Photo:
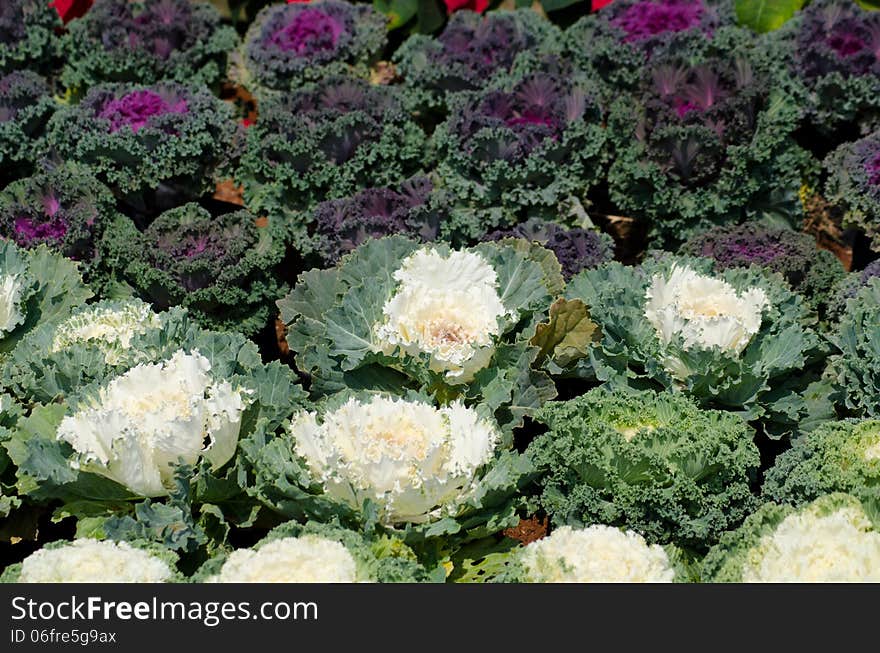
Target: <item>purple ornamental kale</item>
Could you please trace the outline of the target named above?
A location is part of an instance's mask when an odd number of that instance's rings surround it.
[[[150,89],[142,89],[131,92],[120,97],[110,99],[97,113],[98,118],[108,120],[110,124],[110,132],[114,133],[125,127],[129,127],[135,133],[148,124],[151,118],[157,117],[169,114],[185,114],[189,110],[185,99],[168,95],[164,96]]]
[[[869,183],[880,188],[880,152],[877,152],[873,158],[866,162],[865,168]]]
[[[616,15],[608,22],[625,33],[624,41],[628,43],[644,41],[663,34],[680,32],[701,27],[708,10],[701,0],[639,0],[631,3],[623,3]]]
[[[327,264],[335,264],[341,256],[353,250],[369,238],[379,238],[400,233],[428,242],[434,240],[438,234],[438,217],[428,209],[427,202],[433,190],[433,183],[426,177],[415,177],[400,185],[399,189],[387,187],[365,189],[350,197],[322,202],[314,210],[313,217],[319,242],[317,248]]]
[[[489,161],[494,160],[521,161],[539,146],[561,141],[564,132],[570,124],[582,119],[590,103],[584,91],[555,76],[537,74],[526,78],[509,91],[495,90],[479,96],[457,116],[452,117],[451,134],[457,134],[467,152],[478,159]]]
[[[581,228],[566,228],[558,224],[535,219],[531,219],[511,229],[494,231],[486,236],[486,240],[498,240],[509,237],[522,238],[539,243],[554,252],[562,268],[563,275],[568,279],[585,269],[594,268],[613,259],[613,242],[607,234]]]
[[[344,21],[334,18],[331,14],[319,9],[305,7],[300,11],[294,12],[287,22],[269,35],[266,41],[267,45],[273,46],[286,53],[291,53],[297,56],[307,56],[316,53],[335,49],[345,26]]]
[[[795,54],[800,74],[808,78],[817,78],[836,72],[845,76],[880,75],[880,12],[863,10],[854,2],[814,2],[802,11],[800,27],[796,39]]]
[[[45,80],[36,74],[29,71],[25,70],[12,72],[0,78],[0,123],[14,121],[22,111],[35,105],[38,100],[49,95],[49,87]]]

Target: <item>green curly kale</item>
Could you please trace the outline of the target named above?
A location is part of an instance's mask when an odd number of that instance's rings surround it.
[[[537,413],[537,419],[548,426],[548,432],[538,436],[526,450],[538,470],[538,503],[555,525],[607,524],[635,530],[652,543],[672,543],[701,552],[725,531],[738,525],[755,506],[757,501],[751,490],[760,461],[752,430],[737,416],[726,412],[701,410],[693,400],[674,394],[599,388],[573,400],[549,403]]]

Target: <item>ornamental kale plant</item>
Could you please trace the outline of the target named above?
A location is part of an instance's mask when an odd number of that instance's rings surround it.
[[[613,259],[614,255],[614,240],[608,235],[597,231],[580,228],[568,228],[555,222],[547,222],[533,218],[510,229],[494,231],[487,235],[487,240],[499,240],[505,238],[521,238],[538,243],[552,251],[561,265],[563,276],[567,280],[584,269],[596,267]]]
[[[89,538],[78,538],[71,542],[64,540],[50,543],[27,557],[20,563],[7,567],[0,578],[0,583],[104,583],[108,582],[125,583],[156,583],[179,582],[182,578],[175,568],[178,556],[162,547],[141,543],[134,544]]]
[[[813,409],[802,394],[813,379],[809,367],[821,357],[820,340],[810,324],[814,322],[802,297],[792,292],[782,278],[756,267],[715,270],[713,260],[665,256],[651,258],[636,269],[612,262],[595,269],[583,271],[568,283],[565,298],[584,302],[603,337],[589,351],[589,356],[562,361],[555,372],[610,382],[612,386],[665,387],[691,396],[703,407],[735,411],[751,421],[760,418],[769,436],[778,437],[791,429]]]
[[[45,150],[44,136],[47,124],[56,106],[47,82],[37,74],[27,70],[20,70],[0,76],[0,183],[27,175],[41,152]]]
[[[649,545],[641,535],[631,530],[624,530],[600,524],[595,524],[584,528],[575,529],[569,526],[555,527],[550,535],[530,543],[510,553],[505,568],[492,582],[545,583],[660,583],[683,582],[687,579],[679,562],[680,552],[673,546]]]
[[[227,53],[237,45],[238,39],[233,27],[221,24],[220,13],[209,2],[191,2],[187,0],[147,0],[136,2],[124,0],[99,0],[82,18],[71,22],[63,42],[65,65],[60,78],[66,86],[81,91],[103,82],[127,82],[150,84],[163,80],[202,85],[217,85],[225,72]]]
[[[0,6],[0,72],[29,68],[47,73],[52,58],[57,54],[58,46],[54,30],[62,25],[55,10],[41,0],[5,0]]]
[[[747,519],[739,529],[725,534],[703,561],[702,580],[707,582],[877,582],[880,578],[880,525],[877,521],[876,507],[847,494],[830,494],[819,498],[812,503],[798,508],[767,503]]]
[[[313,235],[305,237],[301,250],[314,249],[325,263],[335,265],[343,255],[352,251],[368,239],[401,234],[426,242],[434,241],[443,231],[443,211],[433,194],[433,183],[428,177],[413,177],[396,187],[368,188],[347,198],[325,201],[318,204],[312,213]]]
[[[528,459],[510,450],[510,439],[504,436],[487,406],[467,407],[457,400],[438,407],[428,396],[412,392],[400,398],[377,392],[342,392],[311,408],[295,412],[284,434],[270,439],[257,432],[241,444],[249,465],[248,491],[268,506],[288,518],[339,519],[351,528],[370,530],[375,524],[388,533],[400,533],[413,545],[448,535],[446,547],[455,547],[451,542],[486,537],[517,522],[516,511],[522,501],[516,490],[524,484],[532,470]]]
[[[370,65],[378,59],[386,43],[386,18],[371,7],[338,0],[320,0],[303,4],[271,5],[261,10],[249,28],[237,64],[232,73],[243,85],[262,97],[274,91],[296,91],[305,83],[338,76],[369,78]]]
[[[579,527],[596,523],[622,527],[641,533],[649,543],[672,543],[700,552],[712,544],[723,532],[737,526],[757,504],[750,489],[760,462],[752,431],[738,416],[722,411],[701,411],[696,402],[677,393],[598,389],[569,401],[548,403],[535,417],[550,428],[531,443],[527,451],[538,471],[538,502],[555,526],[567,524]]]
[[[39,325],[55,323],[68,315],[72,309],[82,304],[94,294],[84,285],[76,263],[60,256],[42,245],[30,250],[19,249],[12,241],[0,240],[0,359],[4,358],[26,334]]]
[[[586,194],[601,179],[606,153],[602,112],[588,89],[574,75],[540,71],[517,75],[481,91],[460,93],[450,100],[450,115],[434,132],[433,143],[438,155],[438,175],[447,191],[464,207],[486,213],[487,229],[511,225],[533,216],[550,220],[572,212],[572,207],[586,202]],[[553,60],[545,60],[548,68],[553,67]]]
[[[172,194],[176,200],[195,197],[213,186],[213,173],[225,160],[235,128],[228,105],[210,94],[207,90],[192,88],[173,82],[162,82],[149,86],[122,84],[104,84],[93,87],[80,103],[59,110],[50,122],[48,140],[62,158],[90,166],[98,178],[109,186],[115,195],[136,208],[143,208],[151,200]]]
[[[770,216],[798,225],[803,211],[797,192],[812,159],[790,138],[801,116],[801,109],[764,62],[746,50],[716,58],[703,58],[688,65],[673,57],[653,60],[645,70],[637,97],[622,97],[612,105],[608,130],[618,154],[608,174],[612,201],[633,217],[650,220],[651,233],[658,243],[673,245],[710,226],[740,222],[747,218]]]
[[[42,244],[61,255],[78,262],[85,281],[97,290],[106,279],[104,234],[117,215],[114,197],[107,187],[97,181],[87,168],[74,164],[63,164],[10,184],[0,192],[0,236],[13,241],[22,248],[32,248]]]
[[[838,323],[836,333],[831,336],[831,341],[838,351],[829,358],[829,372],[841,395],[840,400],[844,407],[854,415],[874,417],[880,415],[880,354],[876,344],[880,335],[880,279],[873,278],[847,302],[845,310]]]
[[[119,221],[114,227],[114,234],[108,245],[108,256],[121,278],[133,287],[137,294],[160,310],[175,306],[186,307],[195,321],[207,328],[237,331],[252,336],[267,324],[275,300],[288,290],[278,276],[278,267],[285,254],[285,239],[274,221],[259,220],[246,209],[215,216],[194,202],[162,212],[141,234],[129,220]]]
[[[598,12],[581,18],[566,30],[564,37],[566,54],[572,58],[580,69],[590,71],[610,97],[623,90],[632,89],[638,85],[642,69],[654,57],[676,52],[700,53],[719,31],[727,35],[736,33],[733,3],[726,0],[616,0]],[[739,39],[747,38],[745,31],[740,31]]]
[[[764,496],[767,500],[799,506],[826,494],[845,492],[865,500],[876,502],[880,497],[880,420],[844,420],[824,424],[795,441],[793,447],[776,458],[774,466],[767,472],[762,489]]]
[[[808,117],[812,126],[821,131],[830,132],[839,127],[854,123],[861,125],[863,130],[880,125],[880,26],[880,15],[859,6],[857,2],[838,0],[814,0],[771,36],[778,48],[777,57],[789,63],[790,70],[803,87],[801,96],[808,109]]]
[[[105,368],[113,374],[77,388],[61,401],[35,405],[3,444],[16,469],[16,490],[35,503],[54,499],[72,503],[66,512],[80,519],[80,532],[100,532],[109,537],[156,540],[174,548],[191,548],[191,539],[205,539],[191,519],[196,505],[245,499],[237,480],[236,455],[239,440],[256,430],[272,433],[303,399],[293,371],[276,361],[265,366],[255,345],[239,334],[202,331],[177,318],[131,337],[135,345],[145,345],[150,360],[136,363],[120,374],[114,364]],[[102,351],[95,341],[105,341],[104,354],[112,349],[113,334],[71,334],[79,351]],[[106,315],[92,312],[96,325],[107,324]],[[120,367],[135,360],[117,360]]]
[[[844,224],[861,230],[870,238],[874,249],[880,248],[880,129],[860,140],[842,145],[828,156],[824,165],[829,175],[826,184],[826,196],[828,200],[844,210]]]
[[[680,254],[712,258],[718,270],[756,265],[769,271],[780,273],[794,290],[800,293],[820,315],[824,316],[831,297],[831,288],[846,274],[842,264],[830,251],[818,250],[815,237],[783,227],[771,227],[760,223],[748,222],[740,225],[720,226],[693,236],[679,250]]]
[[[425,162],[425,136],[400,105],[395,90],[386,86],[375,86],[356,79],[334,78],[272,98],[261,104],[259,121],[248,129],[246,149],[236,177],[244,184],[245,201],[252,210],[274,216],[282,216],[291,224],[303,219],[295,212],[308,209],[321,201],[349,196],[364,188],[400,183],[417,172]]]
[[[450,95],[462,91],[471,91],[483,88],[511,71],[517,55],[524,52],[551,52],[560,37],[558,29],[529,8],[514,11],[495,11],[482,15],[472,11],[464,10],[453,13],[443,30],[436,38],[425,35],[413,35],[395,52],[394,60],[404,80],[407,98],[413,108],[423,111],[444,113]]]
[[[472,249],[452,250],[445,244],[422,245],[401,236],[367,241],[331,269],[305,271],[290,294],[278,302],[282,320],[288,325],[287,342],[296,355],[297,368],[311,376],[311,393],[316,398],[347,388],[378,388],[402,393],[411,388],[434,392],[444,401],[460,398],[468,403],[485,403],[496,412],[496,419],[508,431],[556,392],[547,376],[529,369],[539,350],[528,342],[537,321],[563,286],[558,264],[549,250],[521,241],[482,244]]]
[[[849,273],[837,282],[831,290],[828,311],[829,321],[836,322],[844,314],[848,301],[857,295],[860,290],[869,284],[870,280],[876,277],[880,277],[880,260],[876,260],[866,266],[863,270]]]
[[[64,400],[84,386],[118,376],[137,364],[160,361],[167,343],[179,340],[193,327],[184,308],[156,314],[147,303],[137,299],[121,300],[104,300],[75,308],[69,315],[60,320],[39,325],[22,339],[2,363],[2,385],[25,406]]]
[[[250,582],[259,583],[281,582],[286,583],[304,582],[319,583],[341,582],[350,583],[358,582],[405,583],[442,581],[446,575],[442,568],[432,576],[416,560],[415,554],[400,539],[388,537],[367,537],[333,523],[308,522],[304,525],[293,522],[287,522],[275,528],[252,548],[225,552],[207,561],[190,580],[208,583]]]

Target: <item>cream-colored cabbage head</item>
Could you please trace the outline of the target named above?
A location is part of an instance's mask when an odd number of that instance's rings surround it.
[[[194,465],[203,457],[216,469],[232,458],[237,447],[242,414],[249,402],[248,391],[234,387],[227,381],[214,381],[210,375],[211,363],[198,352],[189,353],[179,350],[168,360],[159,363],[138,365],[100,389],[97,396],[75,413],[64,418],[58,428],[57,437],[73,446],[78,455],[73,464],[80,469],[105,476],[127,487],[138,495],[151,497],[165,495],[173,485],[173,466],[179,462]]]
[[[606,525],[593,525],[581,530],[576,530],[568,526],[557,528],[549,536],[528,544],[522,553],[521,561],[530,582],[553,583],[666,583],[674,581],[675,572],[664,549],[656,545],[648,545],[642,536],[632,531],[623,531]]]
[[[466,382],[489,363],[494,352],[494,340],[500,330],[499,319],[508,314],[499,296],[497,275],[491,265],[479,254],[466,251],[453,251],[447,257],[431,248],[423,248],[408,256],[393,276],[400,283],[393,297],[387,301],[383,309],[385,321],[376,326],[377,336],[385,353],[391,354],[399,347],[404,353],[414,356],[424,353],[430,354],[430,368],[437,372],[445,372],[449,382]]]
[[[726,281],[698,273],[689,267],[675,265],[667,277],[656,273],[646,292],[645,316],[654,327],[662,344],[666,345],[680,337],[684,349],[718,349],[738,356],[761,328],[763,310],[768,306],[769,301],[764,289],[754,287],[740,293]],[[666,362],[668,370],[680,377],[686,376],[690,373],[681,362],[671,359]]]
[[[101,541],[90,539],[79,539],[61,547],[36,551],[23,561],[18,581],[24,583],[158,583],[170,581],[174,573],[166,562],[144,550],[135,548],[125,542]]]
[[[161,326],[161,320],[146,302],[132,301],[123,305],[113,306],[95,306],[80,312],[68,318],[57,327],[51,348],[51,352],[57,352],[77,343],[97,343],[103,352],[106,363],[113,365],[118,364],[124,356],[131,353],[129,349],[131,341],[135,336]]]
[[[347,548],[339,542],[314,535],[303,535],[299,537],[288,537],[270,541],[257,550],[239,549],[230,554],[218,574],[209,578],[206,582],[233,583],[349,583],[358,581],[357,564]]]
[[[366,402],[351,399],[337,409],[325,415],[320,424],[316,413],[303,411],[294,417],[291,427],[296,453],[305,460],[313,477],[324,484],[325,493],[359,510],[365,499],[371,499],[383,508],[383,520],[387,523],[424,522],[456,507],[472,489],[479,469],[491,460],[500,437],[496,426],[458,402],[439,408],[423,402],[377,396]]]
[[[748,552],[742,575],[743,582],[880,582],[880,534],[873,529],[872,523],[858,506],[848,506],[823,516],[808,508],[786,517],[771,534],[764,536],[756,547]]]

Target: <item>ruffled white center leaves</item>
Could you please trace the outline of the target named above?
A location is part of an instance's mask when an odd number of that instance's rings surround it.
[[[173,466],[181,462],[194,466],[202,456],[216,469],[232,458],[236,449],[243,412],[250,400],[245,389],[235,389],[228,381],[212,381],[210,361],[197,352],[188,354],[180,350],[165,362],[138,365],[101,388],[90,404],[63,419],[57,431],[57,438],[71,444],[79,456],[72,464],[84,470],[105,476],[127,487],[139,495],[148,497],[166,495],[173,482]]]
[[[4,336],[12,331],[19,325],[24,322],[25,317],[21,305],[21,297],[24,285],[21,275],[12,273],[0,275],[0,336]]]
[[[739,294],[731,284],[723,280],[700,274],[688,267],[675,265],[668,276],[655,274],[646,292],[645,316],[654,327],[662,344],[667,345],[679,338],[684,350],[703,349],[716,349],[738,356],[761,328],[763,310],[770,304],[764,289],[752,287]],[[680,377],[688,376],[690,372],[682,362],[670,357],[665,362],[670,372]]]
[[[478,470],[492,458],[500,436],[495,425],[483,419],[473,410],[456,403],[438,409],[423,402],[377,396],[365,404],[353,398],[334,411],[327,413],[320,423],[315,412],[302,412],[294,417],[291,427],[296,453],[305,460],[313,477],[323,483],[326,494],[359,510],[367,498],[382,507],[382,518],[386,523],[423,522],[455,509],[465,498],[474,485]]]
[[[554,530],[550,536],[531,543],[523,551],[521,561],[530,582],[567,582],[576,583],[599,582],[672,582],[675,574],[665,550],[661,546],[647,544],[642,536],[632,531],[623,531],[606,525],[594,525],[582,530],[576,530],[566,526]]]
[[[268,542],[257,550],[239,549],[230,554],[218,574],[209,578],[206,582],[235,583],[349,583],[358,581],[356,562],[346,547],[339,542],[312,535],[305,535],[298,537],[287,537]]]
[[[758,546],[749,551],[743,568],[742,581],[747,582],[880,582],[880,533],[872,530],[873,524],[859,507],[843,507],[830,514],[820,515],[809,509],[788,515],[771,534],[763,537]]]
[[[106,363],[112,365],[118,364],[129,351],[131,342],[135,335],[143,334],[149,330],[161,327],[161,320],[157,314],[153,312],[149,304],[139,301],[132,301],[122,305],[108,306],[96,305],[78,313],[65,320],[56,330],[51,347],[52,353],[60,351],[76,343],[96,342],[100,347],[104,355]]]
[[[27,583],[147,583],[169,582],[174,573],[165,561],[152,555],[147,551],[135,548],[124,542],[102,541],[90,539],[79,539],[58,548],[42,549],[30,555],[23,561],[18,582]]]
[[[430,370],[445,373],[449,381],[466,382],[490,362],[494,349],[494,340],[500,333],[499,318],[508,314],[497,291],[498,279],[493,267],[479,254],[465,251],[453,251],[447,257],[430,248],[423,248],[408,256],[393,276],[400,284],[393,297],[387,301],[383,309],[385,321],[377,326],[377,335],[383,351],[390,356],[399,348],[403,353],[415,356],[425,353],[430,355]]]

